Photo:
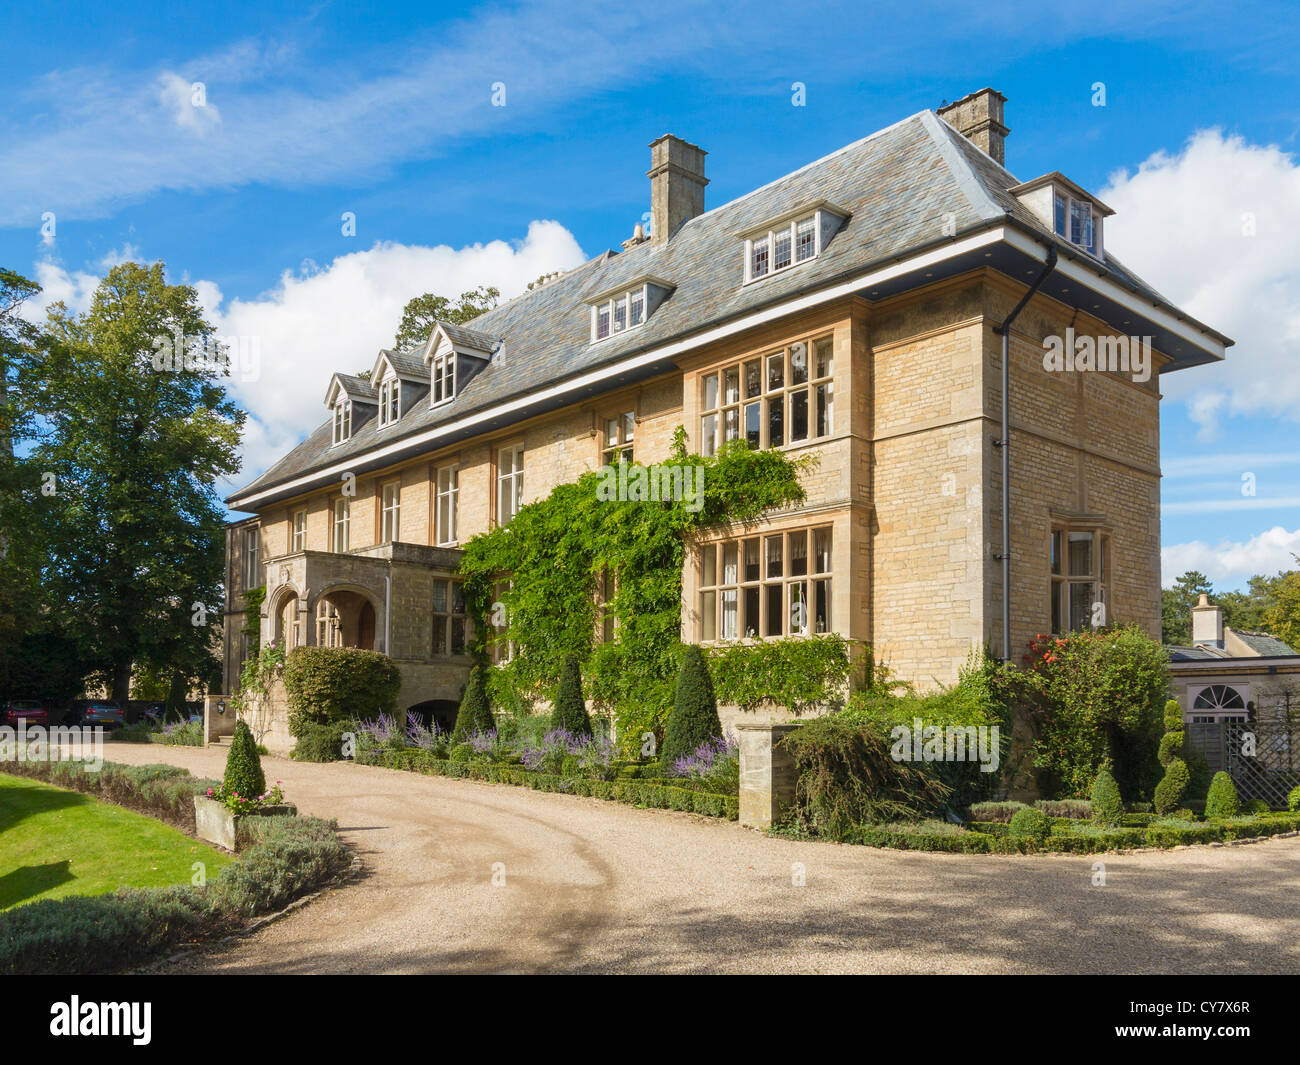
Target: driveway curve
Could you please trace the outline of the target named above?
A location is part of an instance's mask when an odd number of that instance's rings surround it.
[[[1257,844],[1105,856],[973,856],[913,853],[770,838],[727,822],[576,797],[342,763],[319,765],[265,757],[267,781],[278,779],[302,813],[334,819],[365,864],[364,875],[237,943],[197,953],[171,965],[177,971],[252,973],[627,972],[926,973],[1300,973],[1300,837]],[[106,758],[125,763],[169,762],[203,776],[220,777],[226,750],[111,744]],[[1096,862],[1104,863],[1105,885],[1094,886]]]

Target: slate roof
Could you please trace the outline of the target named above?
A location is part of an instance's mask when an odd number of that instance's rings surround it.
[[[1278,656],[1289,656],[1298,654],[1290,646],[1280,639],[1267,633],[1238,630],[1234,629],[1234,633],[1261,656],[1269,657]]]
[[[373,419],[356,428],[350,440],[332,448],[328,426],[316,431],[257,479],[229,498],[233,501],[332,464],[364,456],[368,450],[560,382],[565,379],[840,280],[902,256],[1009,221],[1058,243],[1063,255],[1084,255],[1053,233],[1006,191],[1021,182],[932,112],[924,111],[871,135],[733,201],[687,221],[667,242],[638,244],[619,254],[608,251],[474,319],[473,327],[443,325],[476,347],[502,345],[490,362],[466,382],[454,400],[432,409],[424,402],[402,411],[398,424],[381,430]],[[778,215],[822,199],[850,212],[850,217],[814,260],[748,285],[743,284],[743,247],[737,235]],[[587,298],[648,275],[664,278],[676,288],[642,326],[592,344]],[[1105,262],[1090,265],[1150,301],[1181,312],[1108,254]],[[951,212],[956,234],[939,235],[946,214]]]
[[[392,349],[383,349],[381,353],[388,358],[399,376],[405,375],[419,378],[427,382],[429,375],[428,367],[424,363],[418,349],[404,352]]]

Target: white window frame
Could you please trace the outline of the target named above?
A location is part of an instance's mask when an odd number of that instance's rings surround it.
[[[352,403],[349,398],[345,397],[335,403],[333,411],[333,425],[332,446],[340,445],[350,439],[352,431]]]
[[[722,444],[735,439],[747,439],[755,451],[774,447],[801,446],[834,436],[834,396],[835,362],[833,333],[792,342],[779,349],[753,355],[716,367],[700,376],[700,454],[706,458],[716,454]],[[801,392],[805,398],[806,436],[793,438],[797,397]],[[782,439],[774,443],[772,437],[772,405],[780,404]],[[758,440],[750,440],[750,409],[757,409]],[[794,381],[801,348],[805,366],[801,381]],[[780,360],[780,383],[773,385],[774,360]],[[753,391],[753,371],[757,368],[757,391]],[[824,424],[825,432],[818,431]]]
[[[644,325],[648,317],[649,283],[643,284],[615,293],[597,303],[591,304],[591,338],[593,343],[614,337]],[[639,301],[640,316],[633,321],[636,306]],[[605,331],[602,332],[602,311],[605,316]],[[622,325],[618,325],[620,308]]]
[[[307,508],[299,508],[293,512],[291,522],[291,553],[300,553],[305,550],[307,513]]]
[[[430,392],[430,406],[436,407],[449,402],[455,398],[457,381],[456,362],[456,354],[454,349],[449,349],[443,353],[434,355],[431,361]]]
[[[771,227],[766,234],[760,234],[749,237],[744,241],[744,283],[747,284],[765,279],[816,259],[820,255],[822,248],[823,210],[818,209],[791,218],[788,223]],[[813,249],[812,254],[799,259],[799,226],[805,223],[811,224],[813,235]],[[788,236],[790,242],[789,261],[783,266],[775,266],[777,236]],[[766,253],[766,266],[762,273],[755,273],[755,251],[762,248]]]
[[[389,376],[379,385],[379,406],[378,423],[381,428],[397,423],[401,415],[401,380],[395,376]]]
[[[1099,601],[1103,604],[1103,616],[1109,611],[1107,590],[1112,578],[1110,571],[1111,561],[1110,536],[1104,529],[1058,524],[1052,527],[1048,558],[1050,578],[1049,627],[1053,635],[1061,635],[1074,630],[1071,620],[1071,604],[1074,586],[1093,586],[1093,596],[1086,609],[1088,621],[1082,628],[1091,629],[1092,606]],[[1089,537],[1089,573],[1072,573],[1069,544],[1072,537],[1078,538]]]
[[[700,644],[801,638],[833,632],[834,576],[835,549],[833,525],[821,524],[794,529],[766,532],[706,544],[700,549],[698,602],[700,615]],[[795,544],[802,544],[802,566],[797,566]],[[756,555],[756,575],[747,569],[747,561]],[[819,536],[826,549],[824,561],[817,553]],[[816,615],[819,595],[824,609],[819,623]],[[771,614],[774,598],[779,599],[777,619]],[[795,614],[799,603],[803,606],[802,615]],[[779,573],[769,569],[774,560]],[[794,623],[801,616],[802,628]]]
[[[262,583],[260,579],[260,530],[255,527],[245,530],[245,588],[258,588]]]
[[[435,492],[435,540],[438,546],[453,546],[458,544],[458,518],[459,466],[454,464],[439,468],[436,473]]]
[[[1052,212],[1052,230],[1076,247],[1099,259],[1102,244],[1101,237],[1101,217],[1091,200],[1078,197],[1059,187],[1053,185]],[[1089,231],[1092,239],[1091,244],[1073,239],[1072,217],[1076,206],[1087,209]],[[1057,207],[1061,206],[1061,219],[1058,221]]]
[[[636,411],[627,411],[602,419],[603,425],[601,439],[601,466],[613,466],[621,462],[632,462],[634,453]]]
[[[516,515],[523,504],[524,448],[521,444],[499,449],[497,456],[497,526],[504,526]]]
[[[333,501],[333,522],[331,542],[334,553],[346,553],[350,548],[350,497],[340,496]]]
[[[399,541],[400,534],[401,484],[399,480],[394,480],[381,485],[381,519],[380,542]]]

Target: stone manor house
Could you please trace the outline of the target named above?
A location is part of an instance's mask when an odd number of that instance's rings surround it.
[[[717,528],[685,563],[681,637],[692,642],[787,639],[832,631],[866,643],[901,676],[923,685],[951,681],[973,647],[1019,657],[1033,633],[1082,627],[1101,616],[1160,632],[1159,375],[1222,359],[1231,340],[1184,314],[1106,251],[1109,207],[1059,171],[1022,181],[1004,167],[1004,97],[987,88],[936,111],[922,111],[723,205],[705,210],[705,150],[669,134],[651,144],[651,229],[461,326],[442,322],[415,349],[378,351],[368,380],[337,371],[329,382],[321,427],[227,502],[250,517],[228,527],[225,692],[238,689],[246,590],[264,585],[261,640],[380,649],[401,663],[400,708],[450,714],[468,674],[467,619],[456,573],[463,543],[587,470],[628,458],[648,465],[666,457],[677,425],[705,456],[729,439],[819,457],[802,506],[768,514],[756,529]],[[1045,341],[1066,336],[1105,346],[1150,337],[1150,373],[1045,366]],[[1002,551],[1001,322],[1033,291],[1008,333],[1009,551]],[[1003,569],[1009,564],[1009,647],[1003,647]]]

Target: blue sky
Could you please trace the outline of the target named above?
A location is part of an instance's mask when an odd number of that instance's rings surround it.
[[[9,11],[0,54],[9,104],[0,124],[0,262],[45,282],[48,296],[80,304],[107,265],[125,258],[164,259],[173,278],[195,282],[214,317],[233,332],[258,334],[267,372],[235,393],[253,411],[245,467],[252,476],[317,421],[329,371],[366,366],[391,336],[405,299],[429,288],[453,294],[485,281],[514,292],[544,270],[570,266],[624,239],[648,208],[648,141],[670,130],[708,149],[708,205],[717,205],[907,115],[990,84],[1008,96],[1007,166],[1024,180],[1057,168],[1116,207],[1107,245],[1153,285],[1238,341],[1226,367],[1189,371],[1166,381],[1163,423],[1166,579],[1194,564],[1231,588],[1255,571],[1277,571],[1300,549],[1300,377],[1290,364],[1300,343],[1300,173],[1294,160],[1300,123],[1299,21],[1288,5],[1147,4],[1110,13],[1095,6],[909,4],[889,13],[858,5],[686,4],[665,0],[652,5],[387,5],[377,12],[353,4],[33,5]],[[341,232],[343,211],[356,214],[356,236]],[[806,85],[806,106],[792,106],[793,83]],[[505,107],[492,106],[493,84],[504,84]],[[1254,474],[1255,496],[1242,495],[1243,474]],[[1105,85],[1105,107],[1093,105],[1097,82]],[[194,107],[194,83],[203,83],[204,107]]]

